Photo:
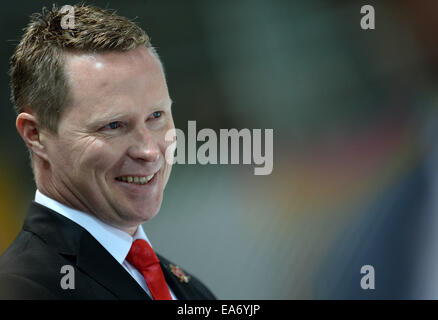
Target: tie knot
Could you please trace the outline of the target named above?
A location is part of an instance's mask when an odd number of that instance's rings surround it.
[[[142,239],[136,239],[132,244],[129,252],[126,258],[126,260],[139,270],[142,271],[155,264],[158,264],[159,262],[158,258],[148,242]]]

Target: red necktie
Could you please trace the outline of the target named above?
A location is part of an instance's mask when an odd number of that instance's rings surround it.
[[[143,275],[154,300],[172,300],[169,290],[165,281],[163,273],[159,263],[159,259],[146,240],[138,239],[133,242],[129,252],[126,258],[127,261],[140,271]]]

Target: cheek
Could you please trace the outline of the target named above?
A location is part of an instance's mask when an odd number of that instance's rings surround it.
[[[171,130],[175,129],[173,122],[169,122],[165,129],[163,129],[160,133],[159,139],[158,140],[158,144],[163,157],[167,165],[170,166],[169,165],[166,160],[166,152],[173,154],[174,148],[175,150],[176,145],[171,145],[176,141],[176,137],[170,140],[166,141],[166,134],[168,134]]]
[[[176,137],[169,141],[166,141],[165,137],[169,132],[169,135],[171,130],[175,130],[174,122],[173,121],[173,117],[172,119],[171,115],[167,121],[166,125],[161,132],[160,147],[165,149],[169,146],[175,141],[176,141]]]
[[[175,150],[175,146],[171,146],[174,141],[176,141],[176,138],[170,141],[166,141],[165,137],[167,132],[172,129],[174,129],[173,121],[163,132],[160,140],[159,145],[162,155],[164,159],[163,182],[163,188],[165,187],[168,181],[172,168],[172,164],[168,162],[168,159],[166,159],[166,152],[170,152],[170,154],[174,154],[171,152]]]
[[[171,148],[172,148],[171,146],[174,141],[166,141],[164,137],[162,137],[159,141],[159,147],[162,154],[164,156],[166,155],[166,151]]]
[[[77,148],[79,152],[75,152],[76,156],[72,156],[74,157],[77,163],[76,165],[81,172],[89,174],[90,171],[97,175],[105,170],[109,169],[114,162],[115,157],[117,149],[111,146],[107,143],[103,141],[97,139],[93,139],[83,144],[81,148]]]

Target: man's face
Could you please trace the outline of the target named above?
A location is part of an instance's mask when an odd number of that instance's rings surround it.
[[[144,46],[125,52],[111,52],[99,54],[83,53],[68,53],[66,69],[71,80],[72,102],[60,119],[58,130],[58,135],[49,139],[48,152],[53,187],[69,205],[92,214],[106,222],[131,233],[135,231],[137,226],[155,216],[161,205],[163,192],[172,168],[165,159],[166,149],[171,142],[165,140],[165,134],[174,127],[171,111],[171,102],[162,68],[157,58]]]

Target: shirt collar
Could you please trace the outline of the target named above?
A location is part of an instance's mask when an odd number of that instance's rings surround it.
[[[142,225],[139,225],[133,237],[127,233],[106,223],[87,213],[68,207],[57,201],[43,194],[37,189],[35,195],[34,201],[60,214],[76,223],[84,228],[121,264],[123,263],[131,247],[133,241],[137,239],[142,239],[147,241],[151,245],[143,229]]]

